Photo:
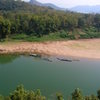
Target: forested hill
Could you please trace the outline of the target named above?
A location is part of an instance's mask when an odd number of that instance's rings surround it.
[[[21,10],[27,10],[25,9],[31,10],[33,8],[27,3],[18,1],[10,0],[0,0],[0,10],[4,11],[8,11]]]
[[[13,11],[21,12],[21,11],[34,13],[47,12],[52,9],[48,7],[43,7],[35,5],[32,5],[23,1],[17,0],[18,1],[12,0],[0,0],[0,11],[6,11],[4,12],[10,11],[14,12]]]
[[[0,39],[11,38],[16,35],[17,36],[24,34],[24,37],[22,37],[19,39],[27,38],[27,36],[32,38],[33,37],[42,37],[46,35],[55,35],[51,37],[54,38],[62,38],[71,39],[90,38],[95,38],[100,37],[100,15],[98,14],[87,14],[75,13],[71,12],[57,11],[49,7],[42,7],[34,5],[31,5],[20,0],[14,1],[16,0],[0,0]],[[15,36],[14,39],[16,38]]]

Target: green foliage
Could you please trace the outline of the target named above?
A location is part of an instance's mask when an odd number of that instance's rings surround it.
[[[57,93],[56,96],[57,96],[57,100],[64,100],[63,97],[61,93]]]
[[[18,40],[24,40],[29,37],[27,36],[29,35],[27,35],[23,33],[21,34],[15,34],[11,36],[11,39]]]
[[[94,23],[95,27],[97,27],[98,31],[100,30],[100,15],[98,14],[96,14],[94,18],[95,25]]]
[[[4,98],[1,94],[0,96],[0,100],[4,100]]]
[[[97,93],[97,95],[99,99],[100,100],[100,90],[98,90]]]
[[[85,100],[100,100],[94,95],[89,95],[91,96],[87,96],[86,95]]]
[[[83,96],[79,88],[75,89],[75,90],[72,94],[72,100],[84,100]]]
[[[98,96],[92,95],[91,96],[91,100],[100,100],[96,97]]]
[[[68,32],[67,32],[63,30],[59,32],[60,37],[63,38],[67,38],[68,36]]]
[[[93,38],[100,38],[100,32],[98,32],[97,28],[93,27],[88,27],[90,28],[85,28],[83,32],[86,34],[80,34],[80,38],[86,38],[84,39]]]
[[[78,27],[81,28],[85,27],[85,19],[83,18],[79,18],[78,21]]]
[[[49,100],[44,96],[42,95],[40,90],[38,89],[35,91],[30,90],[32,91],[30,91],[25,89],[23,85],[18,85],[16,89],[16,91],[15,89],[12,93],[11,92],[9,96],[4,96],[0,95],[0,100]],[[97,91],[97,96],[95,95],[83,96],[80,89],[78,87],[77,90],[76,88],[72,94],[72,99],[67,99],[70,100],[100,100],[100,95],[99,97],[100,93],[100,90]],[[64,100],[63,95],[60,93],[56,93],[56,100]]]
[[[98,32],[97,29],[97,28],[90,26],[92,27],[85,28],[85,32]]]
[[[10,28],[11,24],[9,20],[7,20],[2,17],[0,17],[0,38],[6,38],[6,36],[10,34]]]
[[[22,40],[34,41],[35,40],[39,41],[43,39],[51,40],[55,39],[57,40],[58,38],[63,39],[70,39],[89,38],[99,38],[100,36],[100,15],[98,14],[83,14],[68,12],[61,11],[57,11],[48,7],[33,6],[20,0],[0,0],[0,37],[1,41],[6,38]],[[86,34],[80,34],[82,30]],[[50,38],[48,38],[47,39],[47,35],[50,36]],[[76,30],[81,30],[79,31],[74,31]],[[53,35],[51,34],[54,33]],[[53,37],[54,35],[54,39]],[[45,36],[46,38],[44,38]],[[52,36],[52,39],[51,38]],[[37,38],[39,39],[36,39]]]
[[[9,96],[11,100],[45,100],[46,98],[45,97],[41,95],[41,93],[39,89],[35,92],[33,91],[28,91],[24,89],[23,85],[19,85],[14,92],[9,95],[11,96]]]

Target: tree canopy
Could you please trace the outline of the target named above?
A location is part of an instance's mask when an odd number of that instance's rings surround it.
[[[24,34],[36,36],[40,37],[44,35],[47,35],[53,33],[62,31],[62,30],[66,32],[60,36],[72,39],[81,38],[95,38],[100,37],[100,15],[98,14],[84,14],[67,11],[60,11],[52,9],[48,7],[44,7],[33,5],[30,4],[22,1],[16,0],[18,1],[12,0],[0,0],[0,39],[10,37],[14,35],[14,34],[18,35],[23,33]],[[81,34],[82,32],[87,34]]]

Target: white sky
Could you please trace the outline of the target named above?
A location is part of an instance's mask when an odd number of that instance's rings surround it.
[[[79,5],[100,5],[100,0],[36,0],[43,3],[52,3],[60,7],[67,8],[73,7]],[[23,0],[26,1],[30,1],[28,0]]]

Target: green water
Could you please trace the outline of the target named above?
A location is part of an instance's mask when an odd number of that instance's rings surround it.
[[[100,87],[100,77],[99,79],[100,73],[100,61],[98,60],[93,60],[81,59],[80,61],[66,62],[61,62],[54,58],[52,58],[53,62],[43,61],[45,60],[37,58],[26,56],[0,56],[0,94],[7,95],[12,91],[13,91],[18,84],[22,84],[24,85],[26,89],[41,89],[43,95],[47,96],[49,98],[55,98],[55,96],[56,92],[60,92],[64,94],[64,97],[68,96],[72,93],[75,88],[81,88],[83,92],[85,95],[92,94],[92,93],[95,94],[96,92]]]

